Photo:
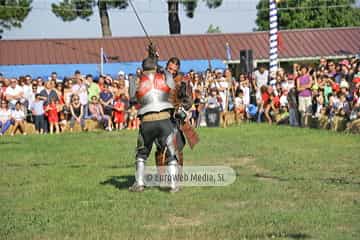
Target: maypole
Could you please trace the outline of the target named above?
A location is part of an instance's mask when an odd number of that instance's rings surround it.
[[[269,22],[270,26],[269,37],[269,64],[270,76],[275,77],[276,75],[277,70],[278,66],[278,22],[277,9],[276,0],[269,0]]]

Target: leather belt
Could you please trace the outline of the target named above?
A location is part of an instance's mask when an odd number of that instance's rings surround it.
[[[142,122],[157,121],[167,119],[171,118],[170,117],[170,113],[168,112],[159,112],[157,113],[151,113],[147,114],[142,117]]]

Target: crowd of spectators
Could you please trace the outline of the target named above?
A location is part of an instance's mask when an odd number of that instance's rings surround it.
[[[184,79],[188,84],[189,92],[192,96],[193,105],[188,114],[189,120],[194,127],[205,127],[210,123],[209,112],[214,112],[219,114],[233,113],[237,122],[247,121],[264,122],[271,124],[286,124],[304,127],[309,126],[313,122],[320,122],[321,127],[338,130],[340,125],[349,127],[353,122],[360,119],[360,59],[355,58],[345,59],[337,62],[323,58],[315,65],[305,65],[293,64],[293,69],[286,71],[280,67],[275,76],[271,76],[265,65],[261,65],[252,73],[243,73],[235,77],[229,69],[206,70],[202,72],[190,71],[184,74]],[[71,132],[75,124],[79,124],[82,130],[86,130],[86,120],[97,121],[99,125],[108,131],[139,128],[140,121],[137,117],[138,106],[132,102],[129,96],[129,82],[137,78],[141,72],[139,68],[136,73],[126,73],[121,70],[115,78],[108,75],[103,75],[94,81],[93,75],[83,75],[77,70],[73,75],[62,80],[58,79],[56,72],[52,73],[48,79],[34,78],[29,75],[19,77],[18,79],[0,75],[0,97],[1,101],[0,114],[0,134],[3,135],[13,124],[11,135],[19,131],[25,135],[25,122],[34,123],[37,133],[61,133],[67,126]]]

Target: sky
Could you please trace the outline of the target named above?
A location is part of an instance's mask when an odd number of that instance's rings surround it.
[[[22,28],[13,28],[9,31],[6,30],[2,35],[3,39],[21,39],[44,38],[94,38],[102,36],[98,11],[94,8],[94,12],[89,21],[79,19],[72,22],[64,22],[53,14],[51,10],[51,4],[60,0],[33,0],[32,10],[22,24]],[[183,7],[180,4],[180,12],[181,28],[182,34],[201,34],[206,32],[210,24],[212,24],[219,27],[223,33],[246,32],[251,32],[256,26],[255,22],[256,16],[256,5],[259,0],[223,0],[221,7],[214,9],[209,9],[202,0],[199,0],[199,4],[195,11],[194,19],[188,18],[185,14]],[[169,35],[168,24],[167,4],[165,0],[133,0],[141,19],[144,23],[146,29],[150,35]],[[130,6],[126,10],[114,9],[109,11],[111,27],[113,36],[143,36],[144,34]]]

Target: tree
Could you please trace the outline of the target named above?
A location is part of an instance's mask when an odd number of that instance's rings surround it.
[[[25,19],[28,15],[31,10],[31,6],[32,0],[0,0],[0,35],[5,29],[9,30],[13,27],[21,27],[21,24]]]
[[[357,0],[338,0],[334,1],[314,0],[304,0],[302,1],[283,1],[278,3],[278,19],[279,29],[291,29],[314,28],[337,27],[360,26],[360,9],[355,4]],[[260,0],[257,6],[257,17],[256,22],[258,31],[269,30],[269,0]]]
[[[98,7],[99,14],[100,18],[101,26],[103,36],[112,36],[110,25],[110,21],[108,13],[108,9],[113,8],[123,9],[127,8],[129,4],[128,1],[130,0],[63,0],[57,4],[52,4],[52,11],[56,16],[61,18],[64,21],[72,21],[78,18],[82,19],[87,20],[93,15],[93,8]],[[169,30],[170,34],[181,34],[181,26],[179,14],[179,3],[183,4],[188,17],[192,18],[194,15],[194,11],[197,6],[198,0],[167,0],[168,8],[168,12]],[[222,0],[203,0],[209,8],[217,8],[222,4]]]
[[[93,7],[97,6],[99,13],[102,32],[102,36],[111,36],[112,34],[110,26],[110,22],[108,12],[108,8],[117,8],[122,9],[127,8],[128,4],[127,0],[118,0],[114,1],[102,0],[63,0],[58,4],[52,3],[52,10],[55,15],[60,18],[64,21],[72,21],[78,18],[87,20],[88,22],[90,16],[93,14]]]
[[[221,33],[221,31],[219,27],[220,26],[215,26],[212,24],[210,24],[208,28],[206,33],[211,33],[209,34],[214,33]]]
[[[168,0],[168,12],[169,30],[170,34],[180,34],[181,32],[181,27],[180,20],[178,12],[179,7],[179,3],[181,3],[184,5],[187,17],[192,18],[194,17],[194,12],[198,4],[198,0]],[[216,8],[222,5],[222,0],[201,0],[210,8]]]

